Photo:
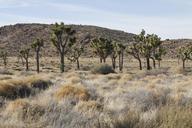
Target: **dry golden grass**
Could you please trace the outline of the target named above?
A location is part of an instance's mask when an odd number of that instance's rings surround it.
[[[92,111],[93,112],[97,111],[101,112],[103,109],[103,105],[96,101],[83,101],[79,102],[76,106],[77,111],[83,113],[87,112],[88,111]]]
[[[116,70],[117,73],[108,75],[94,74],[89,71],[74,71],[75,65],[66,60],[66,71],[63,75],[59,71],[59,61],[55,58],[44,58],[42,61],[41,70],[47,74],[36,75],[34,62],[30,59],[30,69],[33,71],[25,72],[19,72],[25,68],[18,65],[16,68],[20,68],[20,71],[11,70],[12,74],[10,75],[0,73],[0,95],[6,95],[11,97],[16,95],[20,96],[14,98],[21,98],[19,89],[29,89],[29,91],[35,89],[43,88],[43,81],[52,81],[54,85],[47,89],[42,91],[36,95],[30,95],[30,98],[9,100],[0,100],[1,107],[0,108],[0,127],[10,126],[21,127],[38,127],[49,128],[51,127],[90,128],[98,127],[103,128],[168,128],[191,128],[191,115],[192,91],[192,81],[190,73],[177,72],[178,65],[175,60],[164,60],[162,63],[162,68],[149,71],[139,71],[137,64],[137,61],[129,61],[126,57],[125,61],[125,65],[123,73],[118,73],[118,67]],[[82,58],[80,62],[81,68],[85,67],[88,69],[92,69],[95,63],[99,63],[99,59],[96,58],[92,59]],[[13,62],[7,66],[11,69],[14,64]],[[107,64],[111,64],[110,59],[107,59]]]
[[[85,101],[89,100],[90,96],[91,95],[87,92],[89,91],[87,90],[83,87],[71,85],[67,85],[65,86],[64,86],[60,88],[59,89],[55,94],[55,96],[58,100],[62,100],[63,98],[70,97],[74,98],[81,101]]]
[[[28,101],[25,99],[16,99],[15,101],[11,101],[6,108],[7,113],[8,112],[12,112],[10,113],[18,111],[20,109],[26,109],[29,105]]]
[[[166,106],[162,108],[158,111],[157,116],[157,123],[159,123],[159,128],[190,128],[192,127],[192,123],[191,118],[192,120],[192,115],[191,113],[192,111],[190,107],[186,107]]]

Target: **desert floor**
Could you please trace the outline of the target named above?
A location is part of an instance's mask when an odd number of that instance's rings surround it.
[[[35,72],[35,61],[30,58],[30,71],[26,72],[21,60],[18,62],[17,58],[9,58],[7,67],[5,68],[1,62],[0,75],[0,128],[192,128],[192,68],[188,68],[184,72],[181,67],[182,63],[177,60],[171,59],[162,60],[161,68],[154,69],[150,71],[142,70],[143,71],[138,70],[138,64],[136,60],[129,58],[125,58],[124,71],[119,73],[118,67],[116,73],[106,75],[94,74],[90,71],[99,64],[99,58],[84,58],[80,60],[81,69],[76,71],[76,65],[66,60],[66,73],[59,73],[59,60],[56,58],[46,57],[41,59],[41,71],[40,75]],[[192,62],[187,62],[186,67],[192,67]],[[110,60],[108,59],[107,63],[111,64]]]

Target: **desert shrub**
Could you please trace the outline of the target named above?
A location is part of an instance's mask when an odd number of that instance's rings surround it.
[[[169,68],[159,68],[161,69],[156,69],[148,71],[145,72],[145,75],[151,75],[156,76],[160,74],[168,74]]]
[[[51,81],[39,80],[41,79],[34,81],[32,81],[31,86],[32,88],[36,88],[40,90],[45,90],[46,89],[52,84]]]
[[[31,93],[31,89],[27,86],[21,83],[19,84],[6,83],[2,82],[0,86],[0,96],[10,99],[16,99],[18,97],[25,98],[23,97],[28,97]]]
[[[3,76],[5,77],[0,77],[0,80],[5,80],[12,79],[12,77],[8,76]]]
[[[49,87],[52,83],[48,80],[42,80],[39,78],[29,77],[27,77],[23,79],[12,79],[4,81],[0,81],[0,96],[4,97],[5,98],[12,99],[28,97],[31,95],[37,94],[36,93],[38,88],[38,92],[39,90],[43,90]]]
[[[0,69],[0,74],[5,75],[13,75],[13,73],[7,70]]]
[[[135,127],[139,124],[140,120],[140,117],[138,113],[136,112],[128,112],[127,114],[122,117],[117,117],[119,118],[115,120],[115,127],[118,128],[137,128]]]
[[[90,97],[90,93],[89,95],[88,90],[83,87],[80,87],[69,85],[65,86],[64,86],[59,89],[55,94],[56,98],[60,100],[67,97],[71,97],[76,99],[78,100],[87,101]]]
[[[162,107],[159,111],[157,115],[157,123],[159,124],[159,128],[191,128],[192,124],[192,120],[191,122],[192,116],[191,111],[192,111],[190,107],[186,107],[172,106],[164,106],[166,107]]]
[[[80,112],[84,113],[88,111],[91,111],[93,112],[96,111],[94,112],[98,111],[102,111],[103,109],[103,105],[96,101],[81,101],[83,102],[79,102],[76,106],[76,109]]]
[[[27,107],[28,105],[29,107],[29,104],[26,99],[16,99],[18,100],[12,101],[7,105],[6,110],[9,114],[9,112],[12,113],[18,111],[18,109],[23,109]]]
[[[191,75],[192,73],[192,68],[188,67],[184,68],[186,69],[181,68],[177,68],[175,72],[179,74],[187,75]]]
[[[169,99],[170,92],[171,92],[169,88],[154,88],[156,89],[152,89],[150,92],[150,101],[154,104],[152,105],[158,106],[162,106],[167,104],[168,102],[169,104],[170,98]]]
[[[17,100],[9,102],[5,110],[5,114],[10,117],[15,118],[15,120],[24,120],[25,122],[30,121],[28,122],[32,123],[32,121],[38,121],[39,118],[43,115],[45,111],[43,107],[39,105],[35,104],[31,104],[30,102],[25,99],[17,99]]]
[[[102,74],[107,75],[105,74],[115,73],[115,72],[112,67],[106,64],[102,64],[102,65],[95,66],[92,71],[92,73],[97,74]]]
[[[82,69],[84,71],[90,71],[91,67],[87,66],[83,66]]]

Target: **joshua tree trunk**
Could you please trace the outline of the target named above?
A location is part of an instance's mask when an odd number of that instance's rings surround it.
[[[121,58],[121,72],[123,70],[124,60],[124,53],[122,51]]]
[[[119,71],[121,71],[121,54],[119,54]]]
[[[139,67],[141,71],[142,69],[142,64],[141,59],[138,59],[139,63]]]
[[[106,63],[106,58],[105,59],[104,57],[103,62]]]
[[[153,62],[153,66],[155,70],[156,67],[156,62],[154,58],[151,58]]]
[[[77,68],[79,71],[80,68],[79,59],[76,60],[77,64]]]
[[[36,54],[36,61],[37,69],[37,73],[41,72],[40,71],[39,68],[39,51],[37,51]]]
[[[26,71],[30,70],[29,69],[28,62],[28,58],[25,58],[26,64]]]
[[[183,59],[182,62],[183,60],[183,69],[185,69],[185,61],[187,60]]]
[[[100,63],[104,62],[103,61],[101,57],[100,59]]]
[[[119,70],[122,71],[123,69],[123,60],[124,54],[122,53],[120,54],[119,55]]]
[[[112,58],[112,66],[114,70],[116,67],[116,58]]]
[[[62,74],[64,71],[64,65],[65,67],[64,62],[64,53],[62,52],[60,56],[61,57],[60,60],[60,65],[61,63],[60,68]]]
[[[161,66],[161,62],[162,61],[158,60],[158,65],[160,69]]]
[[[146,57],[147,69],[148,70],[150,70],[151,69],[150,64],[150,58],[148,57]]]

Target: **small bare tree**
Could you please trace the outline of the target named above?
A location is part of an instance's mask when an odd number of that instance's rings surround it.
[[[159,46],[154,56],[156,58],[154,59],[158,61],[158,66],[160,69],[161,66],[162,56],[166,55],[167,51],[166,53],[166,49],[161,46]]]
[[[126,46],[120,43],[118,44],[118,48],[119,62],[119,71],[122,71],[123,70],[124,62],[124,52],[126,48]]]
[[[139,65],[139,69],[142,70],[142,66],[141,55],[141,43],[139,42],[135,42],[130,46],[128,47],[126,51],[129,55],[133,56],[137,61],[138,59]]]
[[[29,60],[28,62],[30,50],[29,48],[25,48],[25,49],[20,50],[20,54],[23,59],[24,57],[26,67],[26,71],[30,70],[29,69]]]
[[[73,45],[70,50],[68,56],[68,60],[70,60],[72,62],[76,62],[77,63],[77,67],[78,71],[80,68],[79,59],[82,54],[84,51],[85,45],[89,43],[90,41],[90,35],[89,34],[85,35],[78,43],[74,43],[77,45]]]
[[[31,46],[35,51],[36,55],[36,64],[37,68],[37,72],[38,74],[40,70],[39,69],[39,56],[41,48],[44,46],[44,42],[43,39],[36,39]]]
[[[181,59],[183,63],[183,69],[185,69],[185,62],[188,60],[192,60],[192,46],[190,45],[185,47],[180,47],[178,52],[178,56],[180,60]]]
[[[106,62],[106,58],[110,55],[112,51],[112,46],[113,48],[112,43],[112,41],[105,38],[97,38],[93,40],[92,40],[91,44],[91,48],[92,48],[94,53],[100,57],[100,63]]]
[[[114,70],[116,67],[116,60],[118,56],[118,43],[117,42],[113,42],[112,45],[113,46],[112,49],[111,56],[112,62],[112,66]]]

